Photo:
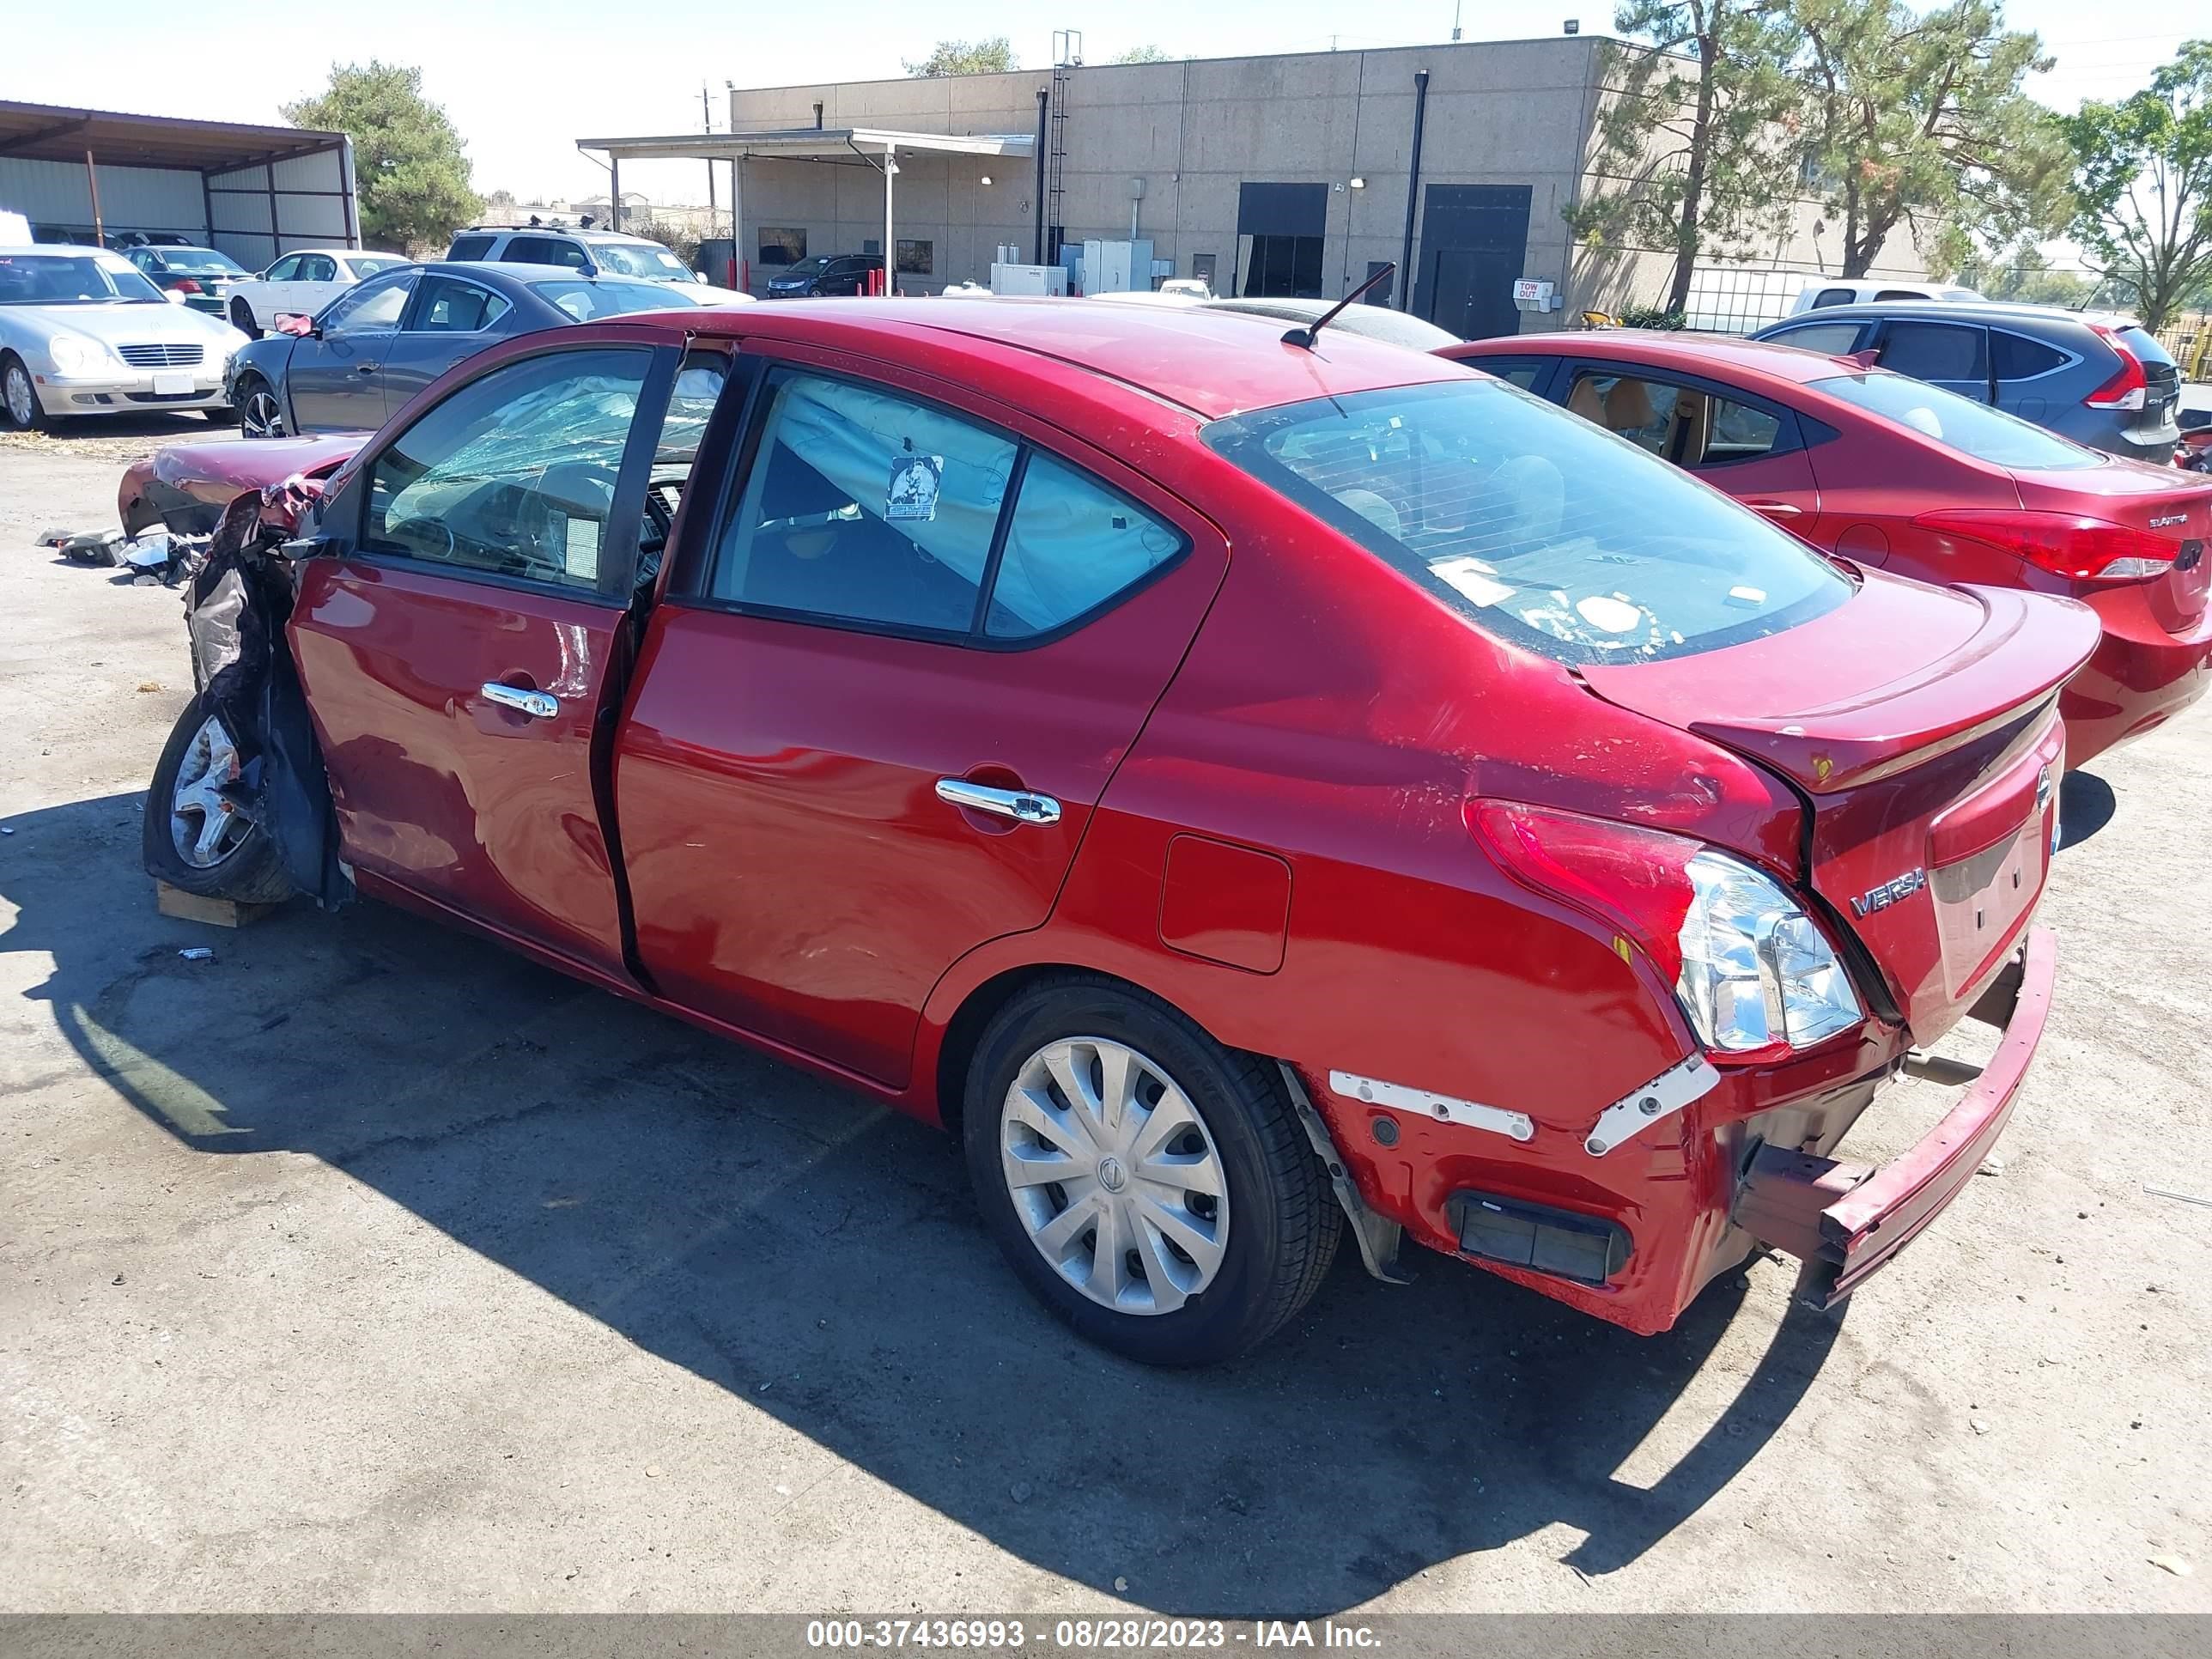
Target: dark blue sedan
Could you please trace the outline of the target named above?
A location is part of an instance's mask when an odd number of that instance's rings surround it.
[[[448,368],[497,341],[521,333],[634,313],[697,305],[682,287],[582,274],[556,266],[437,262],[401,266],[363,281],[333,301],[311,320],[279,319],[279,331],[240,349],[232,360],[227,387],[246,435],[258,437],[375,429]]]

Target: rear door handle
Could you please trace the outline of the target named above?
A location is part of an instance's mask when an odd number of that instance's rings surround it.
[[[1004,789],[977,784],[961,778],[947,777],[938,780],[933,788],[939,799],[954,805],[1006,817],[1024,823],[1048,825],[1059,822],[1061,810],[1057,799],[1027,791]]]
[[[548,693],[519,688],[497,682],[489,682],[481,687],[482,695],[489,701],[515,710],[535,719],[550,719],[559,714],[559,701]]]
[[[1797,505],[1778,501],[1752,501],[1745,503],[1755,511],[1770,517],[1787,518],[1801,516],[1803,509]]]

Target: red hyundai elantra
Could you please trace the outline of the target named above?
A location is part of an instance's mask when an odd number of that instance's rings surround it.
[[[1238,1352],[1280,1328],[1319,1284],[1347,1218],[1370,1271],[1390,1277],[1402,1237],[1644,1333],[1666,1329],[1705,1284],[1765,1243],[1802,1255],[1820,1298],[1847,1295],[1951,1200],[2000,1133],[2045,1022],[2055,957],[2031,917],[2045,884],[2064,733],[2056,698],[2097,638],[2086,608],[2008,588],[1937,587],[1833,563],[1663,462],[1470,369],[1328,330],[1301,345],[1267,321],[1055,301],[818,301],[591,325],[495,345],[419,394],[331,477],[318,516],[283,544],[234,509],[191,596],[204,680],[155,774],[144,846],[155,874],[199,893],[380,897],[477,928],[580,978],[836,1077],[960,1134],[984,1218],[1018,1273],[1078,1330],[1141,1359],[1187,1364]],[[1996,1047],[1935,1130],[1880,1170],[1846,1162],[1840,1143],[1887,1084],[1968,1016],[2002,1028]]]
[[[2103,635],[2091,661],[2063,693],[2070,766],[2162,724],[2203,695],[2212,680],[2212,630],[2206,545],[2212,538],[2212,479],[2093,451],[1956,392],[1905,376],[1784,345],[1709,336],[1607,331],[1489,340],[1442,349],[1438,354],[1489,371],[1571,410],[1692,471],[1820,548],[1864,564],[1935,582],[1988,584],[2078,598],[2098,611]]]

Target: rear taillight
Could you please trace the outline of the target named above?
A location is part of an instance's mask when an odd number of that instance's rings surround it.
[[[2028,510],[1957,509],[1927,513],[1916,517],[1915,525],[1942,534],[1978,540],[2017,556],[2037,568],[2073,580],[2138,580],[2166,574],[2179,551],[2179,544],[2151,532],[2077,515]]]
[[[1507,873],[1532,890],[1565,902],[1616,929],[1615,951],[1638,950],[1669,982],[1689,1023],[1705,1048],[1744,1057],[1810,1046],[1860,1023],[1864,1013],[1843,965],[1821,929],[1777,882],[1749,864],[1686,837],[1518,803],[1478,799],[1467,805],[1466,822],[1478,841]]]
[[[2105,383],[2085,398],[2085,405],[2104,410],[2139,410],[2145,407],[2148,389],[2144,364],[2112,329],[2094,322],[2088,325],[2120,359],[2120,368]]]
[[[198,294],[203,292],[201,285],[193,279],[187,277],[181,277],[175,280],[174,286],[177,291],[187,294]]]

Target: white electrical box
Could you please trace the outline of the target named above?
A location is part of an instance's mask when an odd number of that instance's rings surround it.
[[[1080,286],[1082,293],[1093,295],[1151,289],[1154,243],[1149,239],[1126,240],[1085,240],[1081,246]]]
[[[991,268],[990,286],[993,293],[1001,295],[1065,295],[1067,292],[1067,272],[1060,266],[994,262]]]
[[[1543,313],[1559,309],[1563,302],[1553,281],[1523,278],[1516,281],[1513,285],[1513,299],[1517,310],[1523,313]]]

